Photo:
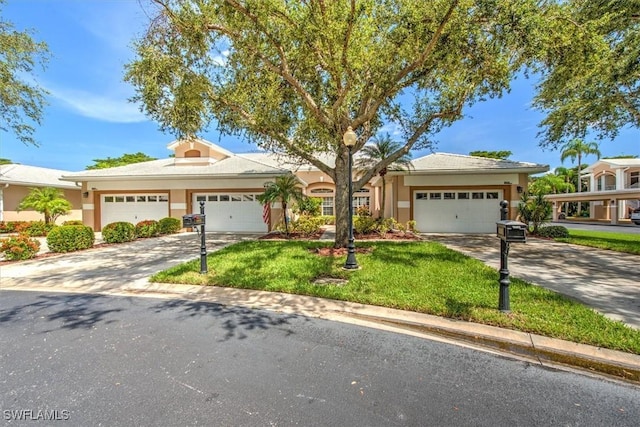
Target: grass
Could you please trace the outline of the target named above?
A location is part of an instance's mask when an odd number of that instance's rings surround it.
[[[372,247],[371,253],[357,255],[361,270],[347,272],[341,269],[346,257],[323,257],[314,253],[314,249],[329,245],[322,241],[248,241],[229,246],[208,256],[208,275],[200,274],[199,258],[156,274],[150,279],[157,282],[211,285],[308,295],[402,309],[508,328],[633,353],[640,354],[640,332],[621,323],[610,320],[581,304],[551,291],[513,278],[510,289],[512,314],[504,314],[497,310],[498,298],[498,272],[479,261],[447,248],[435,242],[361,242],[358,247]],[[344,286],[322,286],[312,283],[317,279],[326,277],[349,279]]]
[[[569,230],[570,238],[559,238],[554,240],[562,242],[598,248],[633,254],[640,255],[640,235],[636,234],[627,234],[611,232],[605,232],[571,229]]]

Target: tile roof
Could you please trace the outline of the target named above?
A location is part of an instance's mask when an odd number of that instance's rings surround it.
[[[437,173],[450,172],[468,172],[466,173],[493,171],[517,171],[533,173],[549,171],[549,166],[533,163],[494,159],[465,155],[445,153],[435,153],[412,160],[414,168],[411,172]]]
[[[63,176],[63,180],[74,181],[80,181],[90,179],[115,179],[128,177],[145,178],[192,177],[207,176],[211,177],[220,176],[248,176],[257,174],[266,175],[278,175],[288,172],[284,169],[279,168],[254,160],[245,158],[237,155],[233,155],[227,158],[204,165],[200,164],[176,164],[174,158],[168,158],[104,169],[89,170],[72,173],[67,173]]]
[[[71,173],[68,171],[17,164],[5,164],[0,166],[0,184],[20,185],[34,187],[74,188],[80,190],[72,183],[59,180],[64,175]]]

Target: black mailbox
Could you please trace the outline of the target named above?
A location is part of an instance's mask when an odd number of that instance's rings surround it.
[[[188,215],[183,215],[182,220],[183,229],[184,228],[189,228],[205,224],[205,215],[203,214],[190,214]]]
[[[526,243],[526,237],[527,225],[518,221],[508,220],[497,221],[497,236],[501,239],[506,242],[515,242]]]

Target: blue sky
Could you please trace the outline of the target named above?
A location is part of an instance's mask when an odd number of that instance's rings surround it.
[[[11,22],[19,30],[32,29],[35,40],[47,42],[52,56],[46,70],[37,72],[36,81],[50,92],[42,123],[35,135],[40,147],[26,146],[10,134],[0,133],[0,156],[22,164],[74,171],[83,170],[97,158],[118,157],[126,153],[142,152],[161,159],[172,153],[165,148],[173,139],[172,135],[160,132],[157,125],[139,112],[139,108],[126,100],[133,95],[133,88],[123,81],[123,66],[133,58],[131,41],[143,31],[148,20],[138,0],[7,0],[2,7],[3,20]],[[546,164],[553,168],[561,165],[559,152],[540,148],[536,137],[537,125],[543,116],[529,107],[533,94],[533,81],[520,78],[514,82],[511,92],[500,98],[477,104],[465,110],[466,117],[438,135],[435,151],[462,154],[475,150],[509,150],[513,152],[511,159]],[[624,129],[615,141],[602,141],[600,147],[602,155],[640,154],[640,129]],[[237,153],[257,150],[254,145],[210,131],[201,136]],[[424,150],[412,153],[415,158],[430,153]],[[595,161],[595,156],[585,158],[586,163]],[[568,159],[564,166],[572,165]]]

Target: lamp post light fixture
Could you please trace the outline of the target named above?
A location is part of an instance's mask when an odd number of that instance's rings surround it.
[[[349,211],[348,216],[349,238],[347,248],[347,258],[343,268],[347,270],[352,270],[360,268],[356,261],[355,252],[356,254],[355,245],[355,241],[353,231],[353,188],[352,165],[353,162],[352,155],[353,148],[357,141],[357,136],[350,125],[343,136],[343,142],[347,147],[349,152],[348,161],[348,171],[349,185],[348,189]]]

